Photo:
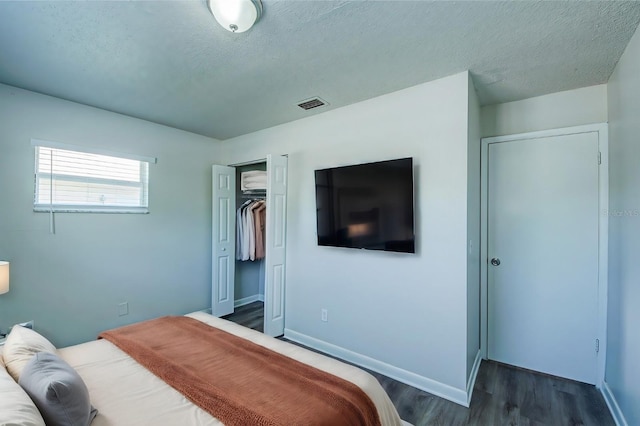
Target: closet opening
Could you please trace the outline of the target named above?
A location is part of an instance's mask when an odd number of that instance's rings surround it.
[[[267,196],[267,167],[266,162],[259,162],[235,167],[236,171],[236,248],[234,294],[234,316],[242,316],[242,322],[260,331],[264,331],[265,257]]]
[[[236,313],[249,315],[252,321],[258,322],[262,319],[264,333],[273,336],[284,335],[284,319],[286,244],[287,160],[285,156],[268,155],[266,160],[230,166],[213,165],[212,171],[212,315],[223,317]]]

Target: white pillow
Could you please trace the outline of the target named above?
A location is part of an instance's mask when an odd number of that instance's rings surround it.
[[[21,326],[15,325],[12,329],[6,340],[3,350],[3,356],[6,369],[15,380],[17,382],[22,371],[25,366],[36,353],[43,352],[56,353],[56,349],[54,345],[45,338],[33,330]]]
[[[15,381],[8,373],[4,367],[0,367],[0,395],[3,395],[0,399],[0,425],[7,426],[45,426],[45,423],[37,408],[24,390]]]

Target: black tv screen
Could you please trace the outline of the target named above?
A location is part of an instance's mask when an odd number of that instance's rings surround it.
[[[415,253],[413,166],[412,158],[399,159],[318,170],[315,171],[317,223],[317,233],[318,245],[411,253]]]

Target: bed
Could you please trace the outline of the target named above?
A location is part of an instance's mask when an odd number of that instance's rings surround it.
[[[152,425],[220,425],[225,424],[203,409],[151,372],[109,340],[101,339],[53,351],[79,374],[86,387],[91,403],[98,411],[91,424],[97,426]],[[387,394],[374,377],[360,369],[289,343],[271,337],[223,319],[199,312],[184,316],[190,319],[254,343],[269,350],[345,380],[360,389],[372,402],[381,425],[390,426],[409,425],[402,421]],[[12,403],[15,408],[16,401],[4,397],[9,394],[8,386],[13,385],[4,380],[0,371],[0,389],[6,404]],[[18,424],[27,425],[40,425],[37,420],[12,423],[0,420],[0,425]],[[19,406],[29,410],[29,401],[21,398]],[[34,352],[51,349],[35,347]],[[20,385],[10,388],[19,393]],[[0,400],[0,412],[6,413],[2,405]],[[20,376],[21,384],[24,377]],[[0,361],[0,370],[3,366]]]

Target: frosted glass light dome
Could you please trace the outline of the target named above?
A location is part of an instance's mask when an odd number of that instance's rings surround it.
[[[262,10],[262,5],[260,0],[207,0],[208,7],[217,21],[221,26],[229,31],[236,33],[240,33],[249,30],[260,17]]]

